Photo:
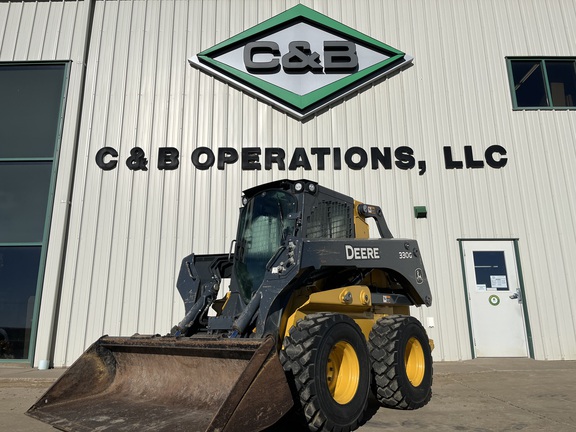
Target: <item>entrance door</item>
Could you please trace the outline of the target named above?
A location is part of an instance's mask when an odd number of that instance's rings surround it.
[[[467,293],[469,305],[472,334],[475,353],[475,357],[528,357],[526,330],[522,301],[522,293],[519,280],[515,250],[513,241],[462,241]]]

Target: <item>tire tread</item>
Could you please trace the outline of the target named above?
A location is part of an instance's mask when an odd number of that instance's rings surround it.
[[[343,428],[334,424],[319,407],[314,386],[314,356],[319,342],[322,337],[323,324],[328,320],[339,322],[345,320],[352,320],[345,316],[331,313],[315,313],[308,315],[297,323],[291,330],[288,336],[284,337],[284,348],[280,352],[280,360],[284,369],[289,375],[293,375],[296,393],[299,404],[299,410],[303,413],[310,431],[350,432],[358,428],[361,420],[361,416],[348,427]]]
[[[402,380],[398,372],[398,363],[403,360],[398,346],[401,334],[407,325],[417,325],[425,335],[425,330],[416,318],[405,315],[392,315],[381,319],[373,326],[368,342],[368,346],[372,362],[373,378],[373,391],[379,403],[384,407],[406,410],[417,409],[427,404],[432,394],[431,388],[423,400],[414,400],[410,397],[409,388],[410,384],[406,380]],[[430,370],[432,364],[430,360]]]

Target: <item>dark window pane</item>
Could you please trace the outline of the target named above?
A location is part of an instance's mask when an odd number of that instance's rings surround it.
[[[0,247],[0,359],[28,359],[28,352],[32,322],[41,251],[41,247]]]
[[[473,251],[476,280],[477,285],[484,285],[488,290],[507,291],[510,289],[508,285],[505,258],[503,251]]]
[[[43,238],[50,182],[52,163],[34,162],[19,163],[13,162],[0,162],[0,243],[29,242],[41,242]]]
[[[0,122],[0,158],[53,157],[56,138],[62,94],[65,65],[0,65]]]
[[[572,107],[576,106],[576,80],[575,61],[547,61],[546,65],[549,83],[551,92],[552,102],[555,107]]]
[[[545,107],[550,105],[547,99],[542,70],[541,61],[512,61],[511,64],[512,69],[515,93],[518,107]]]

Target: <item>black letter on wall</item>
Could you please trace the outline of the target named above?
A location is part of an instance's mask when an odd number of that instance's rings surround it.
[[[265,148],[265,169],[269,171],[272,167],[272,164],[275,163],[278,165],[278,170],[285,170],[285,151],[280,148]]]
[[[242,148],[242,170],[261,170],[261,165],[259,162],[259,157],[261,153],[261,148]]]
[[[179,164],[179,152],[176,148],[172,147],[160,147],[158,153],[158,170],[174,170],[178,168]]]
[[[226,147],[224,148],[218,148],[218,158],[217,167],[219,170],[223,170],[226,164],[232,164],[238,161],[238,153],[235,148]]]
[[[508,158],[502,156],[507,155],[507,151],[502,146],[498,145],[492,145],[486,149],[485,153],[486,163],[492,168],[498,169],[506,166]],[[501,156],[498,161],[494,157],[494,154],[498,154]]]
[[[410,147],[404,146],[399,146],[395,151],[395,156],[397,160],[395,163],[396,166],[401,169],[406,170],[414,168],[416,163],[415,159],[413,156],[413,151]]]
[[[117,165],[117,160],[112,159],[107,162],[103,161],[106,156],[110,156],[114,158],[118,157],[118,152],[114,148],[110,147],[104,147],[97,152],[96,157],[96,162],[99,167],[103,170],[113,170]]]
[[[215,160],[214,154],[210,148],[204,147],[199,147],[192,152],[191,160],[195,167],[200,170],[206,170],[210,168],[214,164]],[[202,155],[206,155],[206,162],[200,162],[200,158]]]

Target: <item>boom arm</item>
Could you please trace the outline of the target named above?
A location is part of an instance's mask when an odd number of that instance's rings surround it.
[[[193,332],[194,327],[198,324],[200,319],[206,312],[215,300],[218,293],[220,283],[222,278],[228,278],[231,276],[232,262],[227,254],[211,255],[197,255],[191,254],[183,259],[177,284],[180,294],[184,301],[186,309],[186,315],[178,324],[172,328],[171,334],[177,336],[182,334],[188,336]]]
[[[365,218],[369,217],[373,218],[376,222],[377,227],[381,238],[393,238],[392,234],[388,227],[382,212],[381,208],[378,206],[363,204],[358,205],[358,213]]]

